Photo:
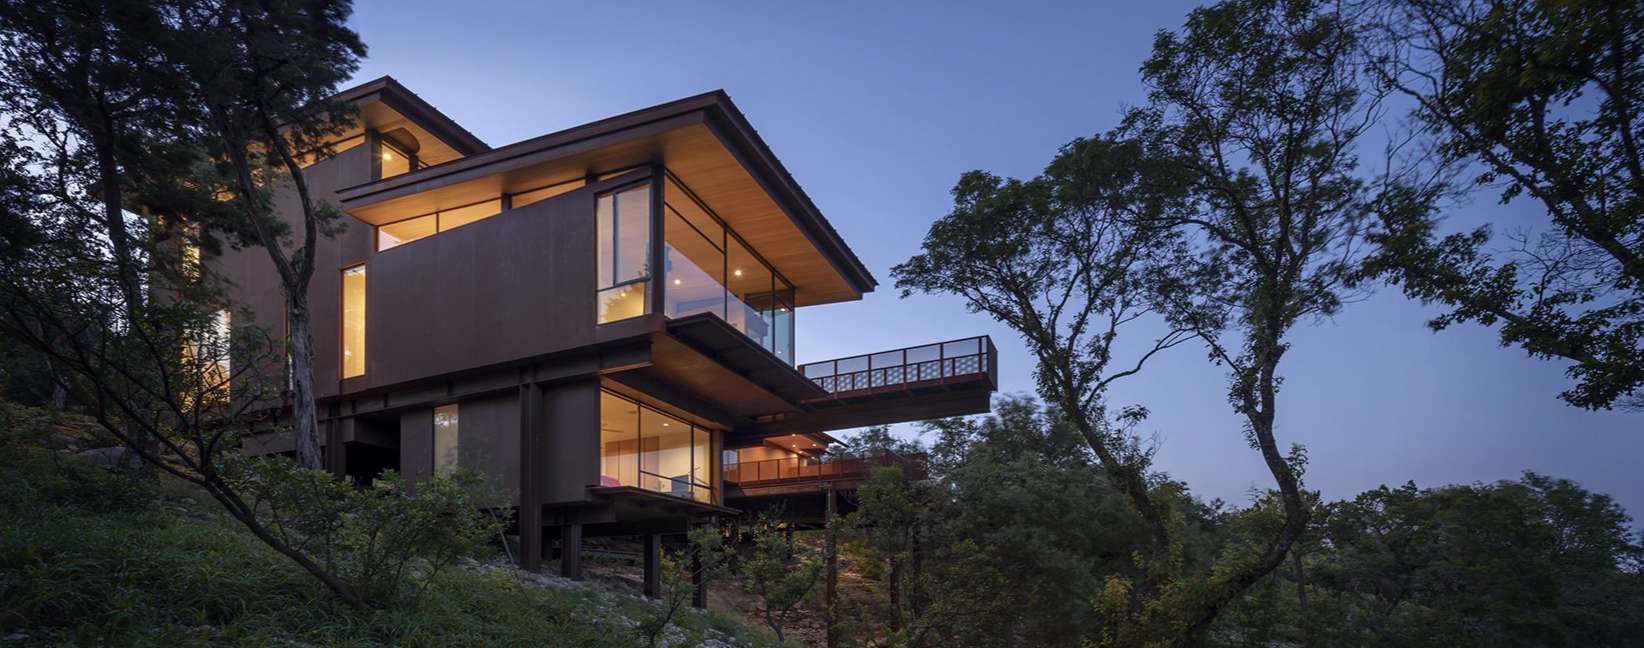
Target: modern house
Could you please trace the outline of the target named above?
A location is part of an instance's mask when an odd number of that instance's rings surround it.
[[[339,136],[334,156],[308,165],[304,176],[314,192],[346,213],[344,233],[322,242],[311,287],[317,393],[328,468],[363,480],[391,467],[414,481],[462,465],[489,473],[514,501],[524,564],[536,568],[557,540],[562,571],[576,578],[583,536],[640,535],[654,560],[660,537],[777,497],[801,497],[860,482],[871,461],[826,461],[828,430],[985,412],[995,385],[997,357],[990,339],[978,337],[796,366],[795,318],[804,307],[859,299],[877,283],[723,91],[698,95],[496,148],[487,145],[394,80],[384,77],[341,93],[360,108],[359,130]],[[266,332],[284,331],[279,287],[265,251],[246,248],[208,260]],[[271,432],[247,440],[251,453],[289,452],[290,436]],[[276,198],[298,220],[293,194]]]

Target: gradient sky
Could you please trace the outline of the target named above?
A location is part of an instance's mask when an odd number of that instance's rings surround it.
[[[725,89],[882,285],[859,302],[802,309],[798,315],[798,360],[807,362],[979,334],[991,334],[1000,351],[1001,391],[1032,393],[1031,363],[1016,334],[950,297],[898,298],[889,269],[914,254],[929,224],[949,210],[952,183],[967,169],[1030,178],[1066,141],[1113,127],[1121,108],[1144,100],[1137,70],[1157,29],[1179,27],[1192,2],[959,5],[954,3],[704,3],[362,2],[352,22],[371,49],[358,80],[392,75],[494,147],[712,89]],[[1562,366],[1499,347],[1494,332],[1474,326],[1433,334],[1423,323],[1436,312],[1386,289],[1331,320],[1299,328],[1284,362],[1278,438],[1307,445],[1311,459],[1306,483],[1332,499],[1411,479],[1423,486],[1513,478],[1526,469],[1570,479],[1615,497],[1637,516],[1644,516],[1644,414],[1576,411],[1555,399],[1566,384]],[[1142,429],[1159,441],[1157,465],[1201,495],[1243,504],[1251,490],[1272,482],[1226,402],[1226,376],[1199,349],[1183,346],[1160,358],[1113,392],[1115,403],[1142,403],[1154,412]],[[1531,206],[1500,207],[1484,197],[1453,214],[1455,226],[1537,221]]]

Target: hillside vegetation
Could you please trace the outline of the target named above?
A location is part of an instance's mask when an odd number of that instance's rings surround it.
[[[0,642],[17,645],[222,646],[318,645],[335,646],[530,645],[611,647],[645,645],[634,631],[640,620],[655,612],[654,604],[632,595],[512,570],[488,549],[381,609],[359,611],[348,608],[301,570],[250,535],[200,491],[170,479],[136,480],[65,451],[97,444],[92,427],[72,416],[50,417],[35,409],[0,406],[0,517],[8,522],[0,527]],[[761,635],[713,613],[683,613],[666,636],[670,646],[762,646],[771,643]]]

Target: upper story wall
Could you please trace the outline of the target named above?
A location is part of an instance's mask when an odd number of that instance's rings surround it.
[[[342,381],[344,390],[350,392],[521,359],[594,343],[594,191],[583,188],[374,254],[366,263],[366,375]],[[326,280],[335,285],[340,284],[340,269]],[[331,371],[317,376],[337,376],[333,352]],[[334,314],[330,326],[338,325]]]

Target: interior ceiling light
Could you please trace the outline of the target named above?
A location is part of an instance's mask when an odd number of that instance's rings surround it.
[[[384,151],[382,155],[382,160],[392,160],[393,156],[391,152]]]

